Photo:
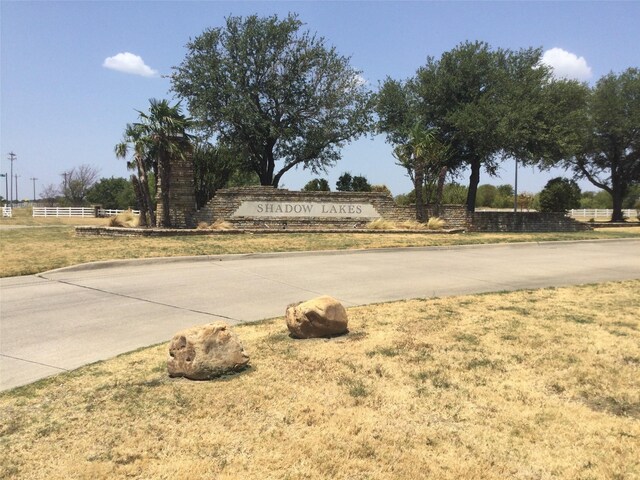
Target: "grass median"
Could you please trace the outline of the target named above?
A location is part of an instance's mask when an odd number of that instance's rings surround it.
[[[292,234],[181,236],[157,238],[127,237],[77,237],[71,225],[39,225],[27,227],[0,228],[0,254],[2,258],[0,273],[1,277],[32,274],[81,263],[103,260],[264,252],[337,250],[350,249],[464,245],[473,244],[517,242],[629,238],[640,238],[640,227],[602,229],[594,231],[571,233],[522,234],[497,233],[493,234],[385,234],[377,233],[355,234],[328,234],[316,233]]]
[[[640,359],[639,280],[593,285],[388,303],[349,309],[350,333],[330,340],[294,340],[288,336],[283,318],[235,327],[251,358],[251,368],[238,375],[204,383],[168,378],[166,372],[167,345],[151,347],[0,394],[0,478],[56,479],[61,478],[371,479],[460,478],[489,479],[518,478],[638,478],[640,474]]]

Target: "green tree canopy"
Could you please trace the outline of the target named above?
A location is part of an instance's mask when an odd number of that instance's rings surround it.
[[[198,208],[202,207],[212,198],[218,189],[233,186],[249,185],[259,183],[254,173],[240,170],[235,152],[228,149],[223,145],[213,145],[207,142],[200,141],[194,143],[193,156],[196,204]]]
[[[566,81],[552,81],[549,69],[541,64],[541,49],[525,49],[517,51],[490,48],[485,42],[466,42],[443,54],[440,59],[429,57],[425,66],[418,69],[416,76],[403,83],[387,78],[378,95],[377,110],[380,117],[379,128],[386,133],[392,143],[405,143],[412,122],[420,122],[426,130],[436,129],[439,141],[447,147],[450,155],[446,163],[449,170],[455,171],[468,166],[471,171],[466,205],[471,212],[475,209],[476,194],[482,168],[491,175],[495,174],[500,163],[506,157],[514,157],[526,164],[549,163],[559,160],[571,147],[576,138],[567,136],[573,131],[574,119],[570,119],[580,104],[573,98],[564,101],[563,93]]]
[[[139,208],[135,194],[131,182],[124,178],[112,178],[102,178],[89,189],[86,198],[91,204],[100,205],[106,209],[118,209]]]
[[[539,195],[539,204],[541,212],[564,212],[570,209],[580,208],[581,191],[576,181],[560,177],[553,179],[549,180]]]
[[[330,187],[328,181],[323,178],[316,178],[311,180],[303,187],[302,191],[308,191],[312,192],[317,191],[330,191]]]
[[[438,208],[442,201],[443,189],[447,173],[451,168],[451,153],[446,145],[442,143],[438,130],[423,118],[419,108],[420,100],[415,79],[402,83],[387,77],[376,97],[376,109],[378,117],[377,129],[387,135],[387,140],[395,146],[394,155],[399,165],[405,168],[414,185],[416,213],[416,220],[426,221],[425,203],[435,203]]]
[[[370,184],[365,176],[354,176],[352,180],[352,191],[357,192],[371,192],[372,188]]]
[[[345,171],[338,179],[336,183],[336,190],[345,192],[348,191],[352,191],[352,182],[353,178],[351,174]]]
[[[514,189],[512,185],[507,184],[503,184],[496,187],[499,195],[501,196],[508,197],[513,197],[514,195]]]
[[[625,197],[632,186],[640,183],[640,70],[631,68],[619,75],[611,73],[601,78],[589,93],[583,108],[585,120],[574,128],[575,134],[580,136],[580,144],[565,156],[565,167],[571,168],[577,178],[585,178],[611,195],[613,207],[612,221],[623,221],[622,207]]]
[[[629,187],[626,195],[623,200],[622,208],[627,209],[633,209],[640,210],[640,182]]]
[[[505,185],[496,186],[488,184],[483,184],[478,187],[476,198],[476,205],[481,207],[500,208],[507,208],[513,206],[514,200],[514,190],[513,186],[507,184]]]
[[[476,201],[476,206],[487,207],[494,207],[496,200],[498,196],[498,192],[497,188],[493,185],[488,184],[484,184],[479,186],[477,190]]]
[[[365,176],[353,176],[348,172],[344,172],[338,179],[336,183],[336,190],[344,192],[369,192],[372,190],[371,186]]]
[[[300,166],[317,173],[335,164],[340,157],[340,148],[347,142],[367,132],[371,122],[370,97],[359,71],[352,68],[347,57],[340,56],[333,47],[328,47],[323,38],[301,30],[302,22],[293,14],[281,20],[276,16],[263,18],[256,16],[227,18],[225,27],[208,29],[188,44],[186,57],[171,76],[173,90],[187,101],[191,113],[205,133],[239,154],[243,169],[255,172],[263,185],[277,186],[285,173],[295,167]]]
[[[421,222],[426,221],[425,203],[434,202],[438,208],[441,203],[447,168],[447,162],[449,153],[447,147],[438,140],[435,129],[427,130],[417,122],[411,129],[405,142],[396,146],[393,153],[399,165],[403,166],[414,183],[414,192],[416,192],[416,219]]]
[[[443,193],[442,200],[443,204],[459,205],[463,204],[466,199],[468,190],[467,187],[456,182],[449,183],[446,183],[443,187]],[[398,205],[411,205],[416,203],[416,194],[415,190],[412,190],[406,194],[401,194],[394,197],[395,200]],[[423,190],[423,196],[425,193]]]
[[[587,209],[612,209],[612,201],[611,196],[607,191],[601,190],[597,192],[591,191],[586,191],[581,193],[580,208]]]
[[[452,150],[454,159],[462,166],[468,166],[471,171],[467,201],[468,210],[473,211],[482,167],[490,176],[495,174],[501,159],[507,156],[513,156],[525,163],[536,163],[550,156],[557,137],[552,134],[558,119],[548,114],[546,88],[553,84],[549,70],[541,64],[541,49],[525,49],[517,51],[490,48],[485,42],[467,42],[444,54],[439,60],[429,58],[426,65],[419,70],[417,76],[423,117],[439,128],[445,141]]]

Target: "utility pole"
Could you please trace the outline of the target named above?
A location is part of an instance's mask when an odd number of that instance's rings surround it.
[[[68,172],[62,172],[64,173],[60,174],[64,179],[63,188],[65,192],[67,188],[67,180]]]
[[[5,204],[7,204],[8,200],[8,174],[5,172],[4,174],[0,174],[0,177],[4,177],[5,179]]]
[[[14,159],[15,161],[17,157],[15,153],[11,152],[8,155],[9,159],[11,163],[11,167],[10,174],[11,172],[10,180],[14,180],[13,179],[13,165]],[[11,207],[12,206],[13,196],[13,182],[11,181],[11,196],[9,202],[9,206]]]
[[[519,160],[515,159],[515,178],[514,199],[514,213],[517,213],[518,201],[518,161]]]
[[[15,177],[15,196],[16,202],[17,202],[19,198],[18,193],[18,178],[19,176],[16,172]]]
[[[36,190],[35,183],[38,179],[34,177],[31,177],[30,180],[32,180],[33,184],[33,201],[35,204],[36,200]]]

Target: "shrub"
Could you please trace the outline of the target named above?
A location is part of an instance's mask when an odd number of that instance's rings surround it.
[[[579,208],[580,206],[581,192],[579,187],[575,181],[560,177],[549,181],[539,195],[540,212],[565,212],[570,209]]]
[[[211,224],[209,228],[215,230],[230,230],[234,228],[229,222],[222,220],[217,220]]]
[[[304,186],[302,190],[311,192],[316,191],[330,191],[329,183],[326,179],[322,178],[317,178],[310,181]]]
[[[443,229],[445,225],[445,221],[438,217],[430,217],[427,223],[426,229],[431,230],[439,230]]]
[[[139,227],[139,215],[134,215],[131,211],[127,211],[119,214],[115,216],[109,218],[108,226],[113,227],[130,228]]]

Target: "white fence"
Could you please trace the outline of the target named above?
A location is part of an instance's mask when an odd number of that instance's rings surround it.
[[[76,207],[34,207],[32,216],[35,217],[96,217],[96,208]]]
[[[103,217],[108,217],[117,215],[126,212],[130,212],[135,215],[139,215],[141,211],[137,210],[131,210],[109,209],[99,209],[98,212],[98,216]]]
[[[12,217],[12,207],[4,206],[2,208],[2,217]]]
[[[613,209],[571,209],[569,215],[573,218],[589,218],[587,219],[596,218],[610,218],[613,212]],[[626,218],[636,218],[638,214],[638,210],[632,209],[625,209],[621,211]]]
[[[114,216],[129,210],[105,209],[97,209],[93,207],[34,207],[32,217],[39,217],[105,217]],[[131,212],[135,215],[140,214],[139,210],[132,210]]]

